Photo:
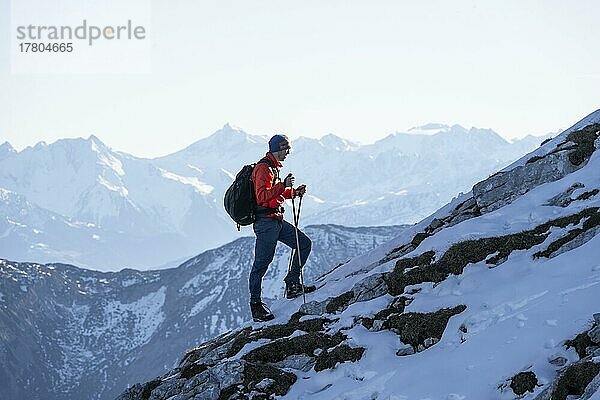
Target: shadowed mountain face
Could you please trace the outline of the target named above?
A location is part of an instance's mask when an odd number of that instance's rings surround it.
[[[241,328],[189,349],[177,367],[163,375],[125,390],[119,400],[245,399],[249,398],[330,399],[470,399],[519,398],[540,400],[580,398],[596,400],[600,386],[600,264],[600,109],[524,158],[475,185],[471,192],[458,196],[442,208],[388,242],[341,265],[317,280],[320,289],[309,296],[309,302],[278,300],[272,305],[277,318],[265,324],[245,323]]]
[[[178,152],[152,160],[139,158],[111,149],[94,136],[84,139],[64,139],[51,144],[40,143],[16,153],[7,143],[0,147],[0,254],[5,258],[43,262],[62,262],[100,270],[130,267],[143,269],[168,263],[226,243],[240,236],[222,206],[224,192],[243,165],[258,161],[266,151],[268,137],[251,135],[227,125],[220,130]],[[316,139],[300,138],[292,143],[294,150],[286,162],[282,173],[294,172],[298,183],[308,183],[308,193],[303,204],[303,221],[308,224],[340,224],[346,226],[374,226],[415,223],[440,207],[460,191],[467,191],[473,184],[535,148],[544,138],[530,138],[510,144],[491,130],[439,125],[423,126],[406,134],[398,133],[370,145],[361,146],[332,135]]]
[[[48,264],[18,263],[0,259],[0,397],[4,400],[37,399],[112,399],[128,385],[151,378],[172,368],[182,353],[196,344],[239,326],[249,318],[247,280],[254,252],[254,238],[245,237],[216,249],[205,252],[173,269],[150,271],[123,270],[115,273],[104,273],[62,264]],[[305,269],[305,279],[310,282],[339,264],[367,251],[398,235],[403,227],[347,228],[333,225],[307,226],[305,232],[314,240],[313,252]],[[286,247],[278,247],[275,259],[264,280],[264,297],[267,302],[281,296],[289,253]]]

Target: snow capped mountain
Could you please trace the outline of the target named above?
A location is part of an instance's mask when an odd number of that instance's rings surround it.
[[[516,162],[474,185],[470,192],[459,196],[433,214],[400,233],[398,237],[341,265],[317,280],[321,288],[308,296],[308,302],[279,300],[272,305],[276,319],[268,323],[250,323],[187,351],[176,368],[153,380],[129,388],[118,398],[122,400],[153,399],[187,399],[201,393],[204,399],[278,398],[301,399],[530,399],[598,399],[600,383],[600,223],[600,110]]]
[[[185,262],[177,268],[154,271],[124,270],[106,273],[82,269],[70,265],[22,263],[0,260],[0,395],[3,400],[40,399],[112,399],[128,385],[163,373],[174,366],[180,354],[198,342],[238,327],[249,318],[247,279],[253,257],[254,239],[245,237],[216,249],[205,252]],[[373,248],[398,235],[403,227],[348,228],[330,225],[306,226],[305,231],[314,241],[313,251],[305,268],[306,280],[311,281],[349,259]],[[275,260],[264,280],[265,297],[269,302],[281,296],[283,288],[282,280],[287,268],[289,251],[280,246],[276,252]],[[16,196],[6,192],[0,192],[2,196]],[[28,214],[37,216],[35,208]]]
[[[51,144],[40,143],[16,153],[8,143],[0,147],[0,187],[17,193],[39,208],[85,225],[91,224],[103,232],[92,254],[87,247],[76,246],[88,242],[89,233],[81,230],[82,238],[71,237],[71,242],[44,242],[37,236],[15,238],[0,240],[0,254],[11,254],[21,261],[37,253],[27,250],[32,243],[40,243],[47,251],[37,252],[39,262],[67,262],[103,270],[124,266],[142,268],[164,264],[225,243],[250,232],[238,233],[222,206],[223,195],[242,165],[256,161],[266,153],[268,136],[251,135],[227,123],[223,128],[175,153],[151,160],[112,150],[93,135],[85,139],[64,139]],[[294,172],[298,183],[308,183],[308,193],[303,206],[303,220],[310,224],[328,223],[355,226],[415,223],[438,208],[460,191],[467,191],[472,184],[506,165],[536,147],[543,138],[510,144],[491,130],[440,125],[427,125],[405,134],[397,133],[371,145],[361,146],[331,134],[318,139],[300,138],[293,142],[293,152],[281,173]],[[42,226],[28,224],[29,232],[44,230]],[[125,238],[130,246],[114,246]],[[16,255],[10,246],[24,250]],[[8,214],[11,220],[18,219],[16,215]],[[110,257],[94,256],[103,253]]]
[[[74,261],[68,247],[85,241],[85,238],[53,245],[41,243],[52,250],[53,256],[43,257],[39,261],[77,262],[84,265],[102,269],[109,265],[135,265],[139,267],[159,264],[221,243],[232,236],[233,227],[225,221],[220,210],[221,204],[211,195],[213,187],[194,176],[180,175],[154,165],[149,161],[113,151],[93,136],[86,139],[64,139],[50,145],[41,143],[33,147],[0,159],[0,186],[24,196],[29,202],[66,218],[93,225],[103,230],[103,236],[107,245],[104,251],[113,256],[107,265],[105,257],[83,257]],[[124,234],[130,246],[118,246],[118,251],[109,245],[123,239]],[[74,247],[75,252],[82,254],[87,251],[88,247]],[[7,241],[2,241],[2,252],[9,248]],[[34,225],[30,229],[43,230],[42,226]],[[25,259],[24,253],[17,258]],[[7,215],[14,220],[16,215]]]
[[[0,146],[0,159],[5,157],[16,152],[9,142],[5,142],[1,145]]]

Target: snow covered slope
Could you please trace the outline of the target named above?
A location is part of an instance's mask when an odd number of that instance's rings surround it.
[[[237,328],[249,318],[247,280],[253,255],[254,238],[241,238],[222,247],[205,252],[187,261],[177,268],[155,271],[139,271],[127,269],[113,273],[103,273],[61,264],[46,264],[18,263],[0,259],[0,396],[1,400],[42,399],[47,400],[112,399],[128,385],[163,373],[173,367],[181,353],[199,341],[207,340],[228,330]],[[312,281],[338,264],[379,245],[397,235],[403,227],[348,228],[330,225],[308,226],[305,231],[316,242],[305,270],[307,279]],[[287,268],[288,251],[278,247],[274,263],[265,279],[265,297],[271,300],[281,296],[283,288],[282,278]]]
[[[323,287],[308,297],[309,303],[278,301],[271,305],[277,319],[267,324],[252,323],[194,348],[184,355],[178,367],[161,377],[126,390],[119,399],[188,399],[197,394],[206,399],[236,399],[240,398],[333,399],[573,399],[575,394],[589,400],[600,385],[600,178],[600,110],[519,161],[474,186],[472,192],[460,195],[434,214],[401,233],[397,238],[344,264],[319,280]]]
[[[0,147],[0,187],[17,194],[42,213],[58,215],[78,226],[89,226],[102,231],[95,243],[89,247],[90,231],[83,229],[69,229],[69,239],[62,242],[39,236],[35,231],[61,231],[62,226],[50,227],[42,221],[31,221],[20,230],[0,239],[0,256],[39,262],[65,262],[102,270],[123,267],[145,268],[164,264],[228,242],[252,231],[239,233],[223,209],[222,200],[225,191],[242,165],[257,161],[266,151],[268,137],[248,134],[227,124],[222,129],[176,153],[151,160],[139,158],[111,149],[93,135],[86,139],[64,139],[51,144],[40,143],[17,153],[7,142]],[[308,183],[309,191],[303,209],[303,220],[308,224],[330,223],[351,226],[370,226],[415,223],[444,204],[455,194],[535,148],[544,138],[531,138],[510,144],[490,130],[436,125],[435,135],[427,126],[406,134],[395,134],[370,146],[360,146],[333,135],[327,135],[318,140],[301,138],[293,142],[294,152],[286,163],[284,172],[291,171],[297,175],[298,181]],[[19,221],[21,210],[4,203],[2,216],[14,221]]]

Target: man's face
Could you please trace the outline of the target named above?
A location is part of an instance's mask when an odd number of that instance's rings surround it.
[[[290,149],[289,148],[287,149],[281,150],[274,153],[275,158],[279,161],[282,162],[286,159],[287,155],[290,153]]]

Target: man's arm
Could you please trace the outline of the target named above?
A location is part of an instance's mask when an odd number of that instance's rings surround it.
[[[263,163],[260,163],[255,166],[253,173],[253,179],[257,204],[261,205],[265,203],[268,203],[284,192],[285,188],[281,182],[272,187],[272,183],[274,177],[269,166]]]

